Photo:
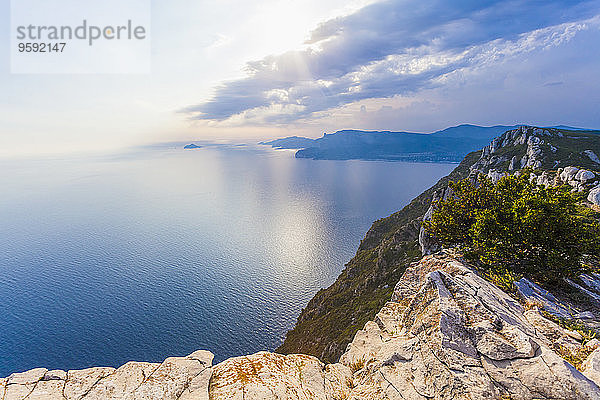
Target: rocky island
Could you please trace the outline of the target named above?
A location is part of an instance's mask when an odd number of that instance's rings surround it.
[[[569,185],[573,193],[580,193],[582,205],[593,212],[600,210],[600,137],[597,132],[523,126],[506,132],[483,149],[469,154],[449,176],[444,178],[396,214],[375,222],[361,243],[357,253],[331,287],[320,291],[303,311],[278,352],[286,354],[264,352],[232,358],[212,366],[212,354],[202,349],[184,357],[169,357],[161,363],[130,362],[118,368],[97,367],[84,370],[52,371],[42,368],[13,374],[0,380],[0,400],[25,399],[183,399],[600,399],[600,341],[594,337],[600,326],[600,273],[584,273],[560,288],[543,287],[525,276],[514,282],[493,282],[455,248],[441,248],[422,227],[422,221],[431,218],[436,200],[451,197],[449,181],[486,176],[493,182],[527,169],[533,182],[546,187]]]

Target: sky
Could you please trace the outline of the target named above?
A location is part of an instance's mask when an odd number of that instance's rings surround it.
[[[325,133],[347,128],[429,132],[464,123],[486,125],[522,123],[600,128],[600,0],[584,1],[510,0],[506,1],[426,0],[258,0],[254,1],[218,0],[188,0],[152,1],[151,72],[142,74],[10,74],[10,0],[0,2],[0,96],[0,156],[111,149],[157,142],[205,140],[246,141],[293,135],[317,137]]]

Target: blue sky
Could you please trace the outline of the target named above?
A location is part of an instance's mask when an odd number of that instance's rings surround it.
[[[492,124],[530,123],[544,125],[562,124],[600,128],[600,1],[484,1],[400,0],[390,1],[356,0],[186,1],[152,2],[152,73],[143,75],[14,75],[9,71],[9,0],[0,0],[0,16],[5,22],[0,27],[0,155],[112,148],[159,141],[206,139],[238,140],[293,135],[319,136],[324,132],[347,128],[430,131],[461,123]]]

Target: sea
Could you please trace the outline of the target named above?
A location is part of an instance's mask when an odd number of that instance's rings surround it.
[[[201,348],[215,353],[215,362],[238,355],[277,348],[301,311],[317,291],[332,284],[355,252],[373,221],[396,212],[454,168],[455,164],[372,161],[337,161],[296,159],[293,152],[255,145],[207,144],[198,149],[183,150],[183,146],[170,144],[136,148],[109,154],[0,159],[0,377],[37,367],[68,370],[99,366],[119,366],[130,360],[158,362],[170,356],[183,356]]]

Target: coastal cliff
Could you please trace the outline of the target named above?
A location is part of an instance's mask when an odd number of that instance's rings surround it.
[[[264,352],[228,359],[212,367],[212,353],[200,350],[186,357],[172,357],[159,364],[129,362],[119,368],[94,368],[76,371],[48,371],[42,368],[15,374],[0,380],[0,392],[3,400],[23,399],[74,400],[109,399],[304,399],[523,399],[548,398],[573,399],[600,399],[600,342],[594,339],[587,341],[578,333],[564,328],[543,315],[543,307],[530,296],[518,301],[475,273],[469,265],[457,255],[441,252],[424,258],[407,269],[393,290],[393,295],[373,320],[357,333],[338,363],[326,364],[309,355],[286,355]],[[586,354],[577,369],[561,356],[558,349],[567,349],[574,354]],[[595,277],[587,290],[596,290],[591,286],[600,285],[600,277]]]
[[[448,182],[484,174],[494,180],[528,167],[539,185],[567,184],[581,194],[586,206],[597,210],[600,205],[600,138],[597,133],[521,127],[505,133],[482,150],[469,154],[455,170],[396,214],[376,222],[363,240],[356,255],[331,287],[320,291],[301,314],[295,327],[278,350],[289,355],[266,352],[231,358],[212,366],[213,354],[200,350],[184,357],[171,357],[160,363],[130,362],[116,369],[104,367],[67,371],[40,368],[0,378],[0,399],[88,400],[93,399],[475,399],[600,399],[600,341],[594,337],[600,326],[600,274],[585,273],[564,288],[543,288],[524,277],[514,283],[515,291],[508,293],[480,275],[476,267],[454,250],[440,250],[421,228],[421,221],[431,216],[434,200],[449,196]]]
[[[392,294],[393,288],[407,267],[435,249],[421,229],[421,221],[430,217],[432,201],[449,196],[448,183],[483,174],[496,179],[508,173],[514,173],[525,167],[534,167],[534,174],[539,175],[538,183],[547,183],[556,176],[565,178],[555,181],[569,184],[578,190],[583,191],[599,205],[600,201],[598,178],[582,182],[576,179],[578,170],[600,171],[600,136],[597,131],[577,131],[524,126],[505,132],[481,150],[469,153],[453,171],[398,212],[375,222],[367,233],[354,257],[331,286],[318,292],[301,313],[294,328],[287,335],[285,342],[277,350],[284,353],[304,353],[313,355],[327,362],[336,362],[356,333],[367,321],[372,320]]]

